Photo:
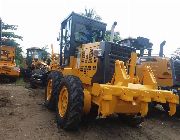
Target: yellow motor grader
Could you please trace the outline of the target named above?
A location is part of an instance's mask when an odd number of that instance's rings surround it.
[[[15,59],[15,48],[10,46],[6,46],[2,45],[1,47],[0,45],[0,82],[3,83],[7,83],[17,81],[15,80],[19,77],[20,73],[20,68],[16,66]]]
[[[151,56],[144,55],[140,57],[139,57],[137,69],[137,75],[140,77],[142,77],[141,72],[141,67],[143,67],[145,65],[149,65],[153,71],[158,84],[159,88],[167,90],[170,90],[177,94],[180,93],[180,61],[171,59],[172,58],[165,57],[163,53],[163,46],[165,45],[165,41],[163,41],[160,45],[160,50],[159,55],[149,55]]]
[[[158,90],[156,80],[150,67],[146,66],[143,67],[143,79],[140,84],[139,78],[135,75],[135,71],[137,56],[136,52],[134,54],[135,49],[130,47],[110,42],[103,41],[106,28],[106,24],[80,15],[73,12],[70,16],[61,23],[60,54],[60,64],[52,66],[51,72],[48,76],[47,85],[45,92],[45,103],[48,108],[56,110],[57,116],[57,126],[66,130],[70,130],[78,128],[82,118],[85,116],[92,116],[107,117],[113,114],[130,116],[133,118],[145,117],[148,112],[148,104],[152,102],[168,103],[170,108],[169,115],[174,115],[176,111],[176,104],[179,104],[179,97],[174,94],[170,91],[162,90]],[[130,57],[131,59],[129,68],[126,68],[125,62],[129,60]],[[138,124],[142,122],[139,120]]]
[[[24,77],[25,81],[31,82],[30,83],[30,85],[32,88],[43,87],[45,86],[46,81],[49,69],[48,63],[47,65],[43,60],[43,50],[37,47],[30,47],[32,48],[28,48],[27,51],[26,64],[24,70]]]
[[[15,48],[11,46],[8,46],[2,45],[2,21],[0,17],[0,83],[7,83],[16,81],[16,78],[18,78],[20,74],[20,70],[19,67],[16,66],[15,59]]]
[[[136,69],[136,72],[139,78],[141,79],[143,78],[142,71],[142,67],[146,66],[144,65],[150,66],[153,72],[156,79],[158,88],[164,90],[169,90],[173,92],[174,94],[179,95],[180,95],[180,61],[178,60],[174,60],[170,58],[164,56],[163,52],[163,48],[166,42],[164,41],[160,44],[160,48],[159,55],[144,55],[140,57],[139,58]],[[169,108],[167,104],[162,104],[165,110],[168,110]],[[178,111],[180,108],[180,106],[178,106]]]

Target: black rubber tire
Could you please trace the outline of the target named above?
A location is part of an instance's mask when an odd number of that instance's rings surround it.
[[[65,130],[77,130],[79,125],[81,121],[81,118],[83,114],[84,98],[83,87],[81,82],[79,78],[74,76],[65,76],[62,80],[60,85],[59,87],[59,91],[57,95],[57,124],[58,128],[61,128]],[[67,88],[68,92],[68,102],[67,109],[63,117],[61,117],[59,113],[58,108],[59,95],[61,90],[64,86]]]
[[[84,114],[82,120],[83,123],[90,123],[96,120],[96,119],[98,115],[98,106],[97,105],[92,103],[90,111],[88,114]]]
[[[52,94],[50,100],[47,100],[47,85],[46,83],[45,94],[45,105],[48,109],[53,110],[55,111],[56,109],[56,97],[58,93],[58,89],[60,88],[58,88],[63,77],[63,74],[61,72],[57,71],[53,71],[48,75],[47,82],[48,84],[48,81],[52,79]]]
[[[176,116],[179,117],[180,117],[180,105],[177,105],[176,110]]]
[[[35,83],[31,80],[30,81],[30,86],[32,89],[36,89],[37,87]]]

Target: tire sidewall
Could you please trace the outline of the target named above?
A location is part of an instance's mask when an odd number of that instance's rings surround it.
[[[56,96],[58,89],[56,89],[58,85],[61,81],[63,76],[62,75],[60,72],[56,71],[51,71],[53,72],[49,73],[47,80],[45,91],[45,104],[49,109],[54,110],[56,109]],[[47,91],[48,81],[51,80],[52,78],[52,94],[50,100],[47,100]],[[57,84],[56,86],[55,83]],[[55,82],[59,82],[57,83]]]
[[[83,111],[84,99],[83,89],[82,84],[79,78],[71,75],[67,76],[65,76],[61,81],[59,88],[59,90],[57,98],[57,102],[56,107],[57,107],[56,112],[57,112],[56,117],[57,115],[57,121],[58,127],[62,128],[66,130],[73,130],[77,128],[78,126],[77,127],[73,125],[74,128],[68,127],[70,126],[69,122],[72,123],[72,116],[71,116],[73,111],[78,114],[74,119],[76,120],[77,124],[80,122]],[[63,87],[64,85],[67,89],[68,93],[68,102],[67,109],[63,117],[60,116],[58,107],[59,97],[60,92]],[[77,108],[74,108],[72,109],[73,104],[76,105]],[[68,79],[68,78],[72,78],[73,79]],[[76,102],[77,100],[78,98],[78,102]],[[77,105],[78,103],[78,107]],[[74,83],[75,82],[77,83]]]

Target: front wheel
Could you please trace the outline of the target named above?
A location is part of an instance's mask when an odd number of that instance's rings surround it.
[[[73,130],[77,129],[79,124],[80,124],[81,118],[83,113],[84,97],[83,89],[82,84],[79,78],[74,76],[65,76],[62,80],[60,84],[59,91],[57,95],[57,126],[66,130]]]
[[[48,109],[53,110],[57,109],[56,108],[56,97],[58,93],[58,87],[63,77],[62,73],[61,73],[57,71],[52,71],[48,76],[47,80],[47,84],[45,90],[45,105],[46,105]]]

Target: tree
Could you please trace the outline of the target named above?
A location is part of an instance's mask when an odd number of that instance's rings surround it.
[[[49,55],[48,51],[47,53],[48,45],[46,45],[40,49],[42,49],[42,60],[45,61],[46,61]]]
[[[21,46],[20,48],[20,44],[16,42],[18,41],[16,40],[21,40],[22,42],[23,38],[24,37],[15,34],[14,31],[15,31],[19,28],[18,27],[17,25],[10,25],[3,22],[2,23],[2,40],[1,45],[3,45],[15,47],[16,51],[16,57],[15,55],[16,64],[18,65],[22,64],[23,60],[22,51],[23,53],[22,48]]]
[[[95,10],[93,9],[89,9],[85,8],[85,12],[81,14],[84,16],[98,21],[101,21],[103,19],[98,15],[97,15]]]
[[[114,32],[114,37],[113,42],[115,42],[115,43],[121,40],[120,33],[118,32]],[[107,30],[105,33],[105,41],[110,41],[111,34],[111,30]]]
[[[89,18],[99,21],[103,20],[102,19],[101,16],[98,15],[94,9],[89,9],[85,8],[85,12],[80,15],[82,15]],[[117,42],[121,40],[120,35],[120,33],[118,32],[114,32],[114,37],[113,42]],[[107,30],[105,33],[105,39],[104,37],[105,41],[110,41],[111,31],[112,30]]]
[[[176,60],[180,60],[180,48],[177,48],[177,49],[171,56],[172,59]]]

